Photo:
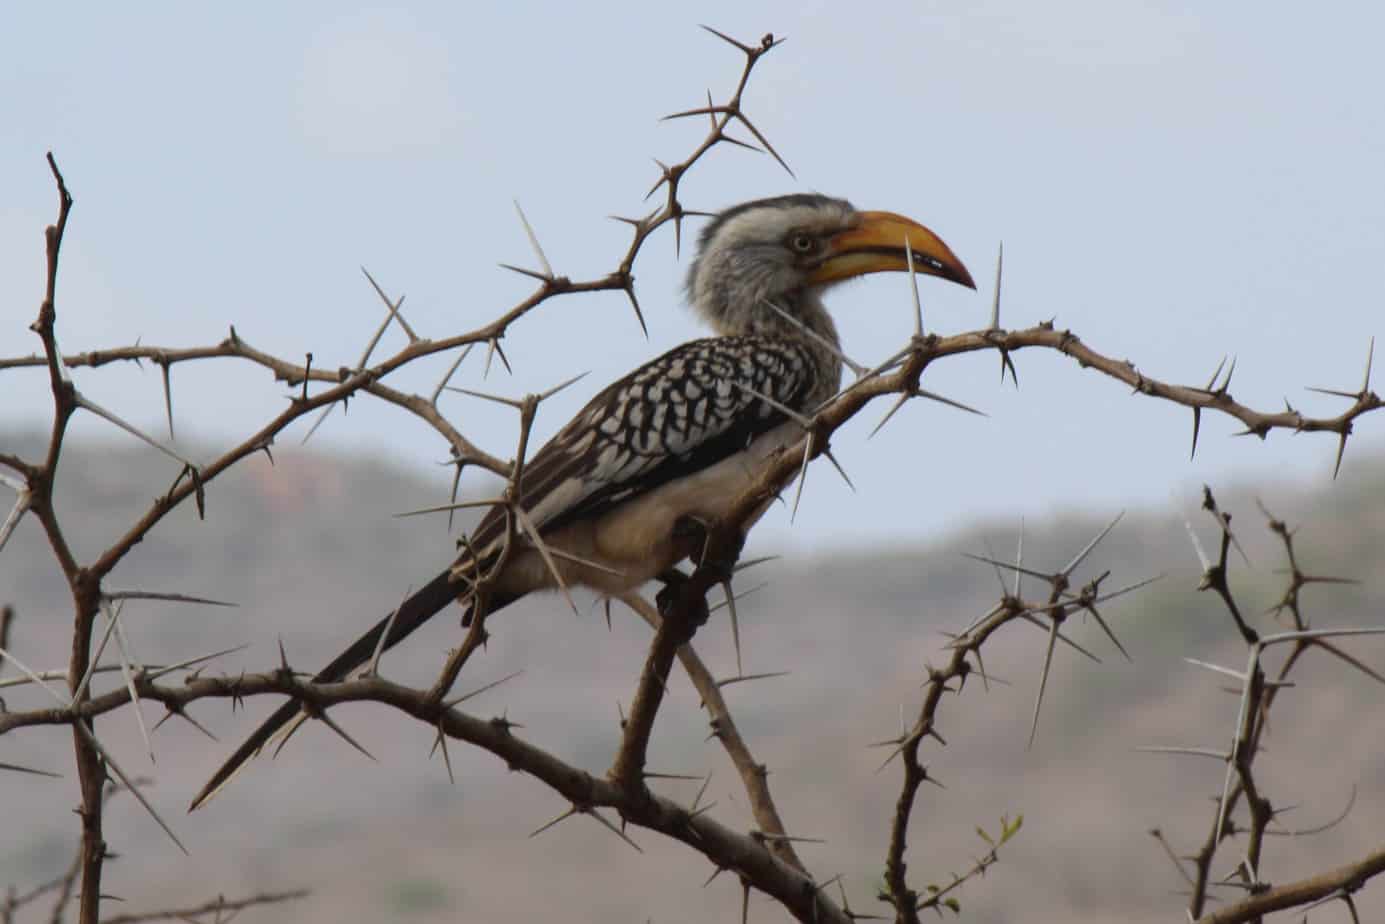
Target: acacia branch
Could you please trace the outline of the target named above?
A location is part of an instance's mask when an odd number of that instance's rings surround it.
[[[766,767],[755,759],[739,730],[717,682],[690,642],[677,648],[677,656],[709,716],[711,729],[735,767],[747,795],[752,814],[760,830],[774,836],[767,844],[783,862],[806,873],[806,866],[797,855],[770,791]],[[657,609],[639,594],[629,594],[620,599],[657,631],[663,621]]]
[[[1348,898],[1364,886],[1368,880],[1385,872],[1385,847],[1371,853],[1359,860],[1328,871],[1283,885],[1269,888],[1259,894],[1231,904],[1197,919],[1199,924],[1238,924],[1257,920],[1265,914],[1300,907],[1336,896]]]
[[[132,683],[141,699],[156,701],[173,711],[182,711],[195,702],[213,699],[240,699],[275,693],[292,697],[317,715],[344,703],[367,701],[386,704],[453,737],[491,752],[513,769],[529,773],[572,802],[583,807],[614,807],[627,821],[680,840],[707,856],[715,864],[733,870],[785,905],[801,921],[847,921],[805,873],[780,860],[756,838],[730,830],[704,813],[696,814],[666,798],[651,793],[642,783],[630,788],[617,780],[592,776],[516,735],[510,722],[503,719],[482,719],[441,703],[426,690],[412,688],[375,676],[337,683],[316,683],[302,679],[289,669],[230,677],[196,677],[178,685],[158,683],[141,672]],[[69,707],[0,714],[0,735],[19,727],[62,724],[92,719],[129,704],[130,690],[122,686]]]
[[[182,909],[172,909],[132,913],[104,918],[100,924],[146,924],[150,922],[170,920],[188,921],[212,914],[214,921],[230,920],[230,916],[247,908],[285,903],[303,898],[311,894],[307,889],[261,893],[235,900],[226,900],[223,896],[200,905]],[[222,914],[229,914],[226,918],[221,918]]]

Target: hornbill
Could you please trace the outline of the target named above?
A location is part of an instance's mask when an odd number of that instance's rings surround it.
[[[837,392],[842,376],[838,332],[822,301],[823,290],[837,282],[865,274],[909,268],[974,288],[970,273],[940,238],[915,221],[891,212],[859,211],[846,201],[815,194],[796,194],[741,203],[718,214],[704,229],[685,287],[692,306],[717,334],[679,346],[603,389],[524,465],[518,503],[538,532],[566,586],[582,585],[608,596],[619,596],[665,573],[697,550],[684,529],[687,522],[716,523],[753,481],[760,461],[801,438],[803,429],[783,409],[807,414]],[[553,571],[540,549],[508,524],[509,508],[497,503],[464,542],[461,557],[315,675],[318,682],[340,681],[371,659],[385,631],[384,649],[397,644],[455,599],[467,608],[465,622],[482,605],[489,614],[533,591],[556,588]],[[302,721],[307,715],[293,700],[280,707],[234,753],[193,800],[190,810],[203,804],[284,726]],[[498,573],[492,574],[507,538],[515,542]]]

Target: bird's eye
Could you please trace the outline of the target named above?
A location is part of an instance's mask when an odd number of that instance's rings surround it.
[[[816,248],[816,240],[809,234],[800,232],[791,236],[790,241],[791,248],[796,252],[803,254],[811,253]]]

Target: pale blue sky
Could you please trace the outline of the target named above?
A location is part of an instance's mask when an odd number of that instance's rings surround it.
[[[42,279],[42,231],[56,203],[42,153],[54,150],[78,199],[64,253],[58,330],[68,351],[142,342],[176,346],[218,341],[231,323],[254,346],[332,366],[354,362],[380,310],[357,268],[364,263],[390,291],[407,293],[406,315],[425,335],[450,335],[491,317],[528,292],[528,282],[494,265],[532,260],[510,200],[521,200],[559,272],[581,278],[613,268],[628,232],[605,215],[639,213],[658,158],[681,159],[704,125],[659,124],[658,116],[727,92],[739,70],[739,55],[695,27],[701,21],[748,40],[771,30],[790,39],[764,62],[745,101],[799,177],[793,181],[765,157],[730,148],[714,154],[686,185],[685,205],[708,210],[760,195],[814,189],[916,217],[943,236],[984,283],[980,296],[930,281],[924,291],[930,326],[955,332],[985,323],[997,240],[1007,244],[1006,322],[1017,327],[1054,316],[1095,346],[1169,380],[1203,382],[1225,352],[1238,355],[1234,394],[1265,409],[1336,410],[1338,403],[1303,392],[1302,384],[1355,388],[1384,304],[1378,274],[1385,252],[1385,72],[1377,46],[1385,21],[1379,5],[1188,4],[963,2],[747,9],[748,4],[527,6],[520,4],[89,5],[79,14],[39,3],[7,7],[0,40],[0,353],[29,352]],[[1327,481],[1335,448],[1329,436],[1230,440],[1231,422],[1207,418],[1198,460],[1188,462],[1189,414],[1142,398],[1050,354],[1018,355],[1022,392],[1000,386],[995,357],[963,358],[931,372],[924,384],[991,412],[985,420],[917,402],[867,444],[882,405],[838,437],[836,452],[861,489],[853,496],[828,468],[814,468],[796,527],[776,511],[761,530],[777,542],[930,534],[968,517],[1161,503],[1201,482],[1247,475]],[[593,375],[543,412],[538,429],[549,434],[600,385],[699,331],[682,305],[671,233],[653,240],[636,268],[651,335],[646,342],[619,296],[560,299],[514,327],[506,345],[517,375],[491,374],[484,388],[521,395],[590,369]],[[219,361],[174,371],[179,434],[223,446],[281,407],[283,389],[262,372]],[[904,279],[888,275],[848,286],[831,298],[850,354],[866,362],[889,354],[911,331]],[[362,399],[319,431],[317,445],[359,447],[424,464],[445,457],[441,441],[403,414]],[[158,428],[163,408],[157,371],[79,370],[77,383],[129,418]],[[514,422],[474,399],[451,396],[444,410],[495,453],[511,453]],[[7,374],[0,389],[0,427],[47,419],[43,376]],[[1348,480],[1384,442],[1385,424],[1367,419],[1341,474]],[[83,421],[76,432],[124,440],[106,426]],[[457,381],[478,387],[481,363],[470,360]],[[436,363],[400,384],[429,389]]]

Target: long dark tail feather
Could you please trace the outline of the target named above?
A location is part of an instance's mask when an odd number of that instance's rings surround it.
[[[333,682],[341,680],[371,659],[387,625],[391,628],[383,643],[383,649],[390,649],[411,634],[455,599],[458,589],[448,569],[402,603],[391,625],[389,615],[381,620],[314,676],[314,682]],[[302,714],[298,702],[290,701],[281,706],[263,723],[246,740],[217,771],[189,805],[189,812],[197,809],[214,795],[283,728]],[[492,600],[489,607],[493,611],[511,600]]]

